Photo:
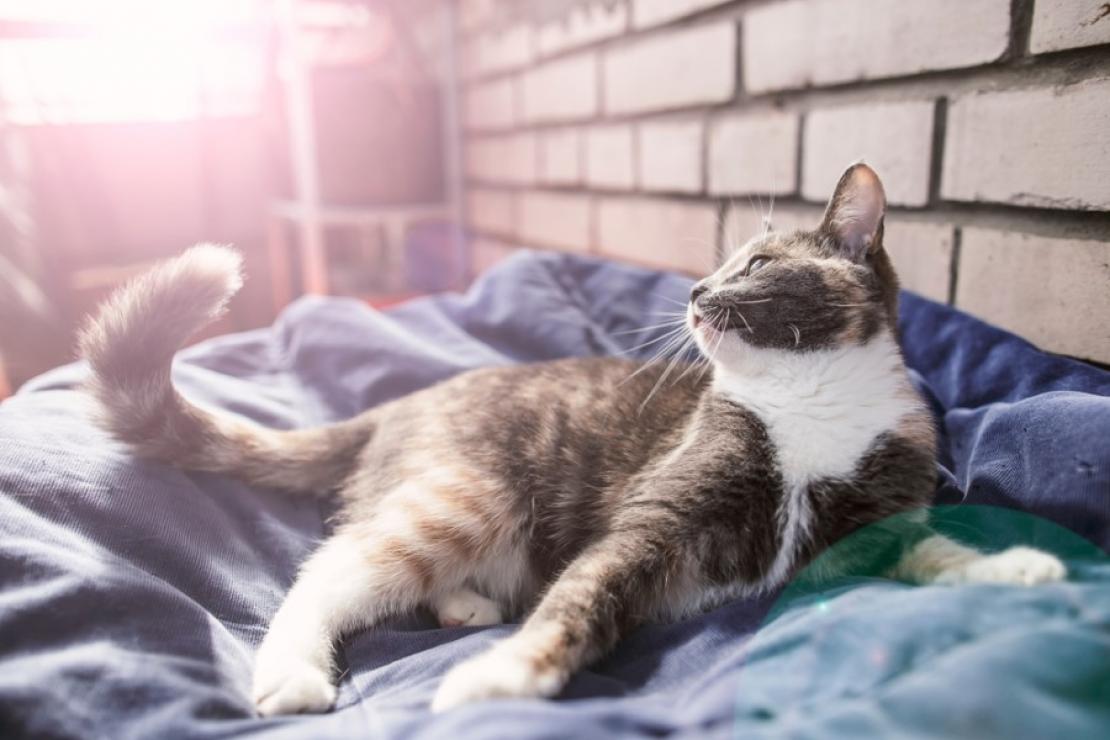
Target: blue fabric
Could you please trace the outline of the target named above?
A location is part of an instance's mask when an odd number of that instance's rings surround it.
[[[257,720],[248,699],[252,654],[301,561],[326,532],[327,505],[132,459],[91,426],[76,386],[84,368],[73,364],[42,376],[0,407],[0,736],[121,738],[254,736],[365,737],[590,737],[602,734],[833,737],[842,736],[1093,737],[1110,725],[1110,569],[1091,543],[1110,548],[1110,373],[1041,352],[1023,341],[947,308],[907,294],[901,305],[907,357],[944,428],[944,480],[937,502],[955,504],[946,526],[959,535],[997,547],[1027,540],[1069,557],[1072,581],[1031,590],[1003,587],[917,588],[882,580],[845,581],[816,594],[786,591],[768,624],[769,601],[743,600],[677,625],[644,627],[624,641],[611,657],[573,679],[561,702],[493,702],[434,717],[425,708],[444,670],[514,628],[437,629],[429,613],[411,614],[348,639],[341,648],[346,668],[335,713]],[[583,258],[524,252],[485,276],[465,295],[420,299],[382,314],[347,299],[305,299],[290,307],[270,329],[217,338],[184,352],[174,371],[179,385],[191,397],[272,426],[291,427],[337,420],[470,368],[578,355],[614,354],[661,335],[663,328],[638,335],[623,332],[663,321],[689,291],[687,279]],[[649,357],[656,344],[630,353]]]

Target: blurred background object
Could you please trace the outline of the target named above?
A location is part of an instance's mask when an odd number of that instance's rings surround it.
[[[199,241],[232,242],[245,253],[250,279],[227,319],[209,333],[266,325],[287,302],[303,292],[343,293],[383,305],[424,289],[460,287],[466,278],[458,223],[452,52],[453,4],[431,0],[102,0],[0,0],[0,347],[9,387],[70,357],[74,330],[107,292],[154,261]]]
[[[776,228],[813,227],[842,167],[863,157],[883,175],[890,202],[885,241],[908,288],[980,316],[1053,351],[1107,364],[1110,355],[1110,13],[1096,0],[472,0],[0,0],[0,355],[11,386],[70,357],[74,329],[108,291],[155,260],[199,241],[232,242],[245,252],[250,279],[217,332],[267,325],[287,302],[306,292],[350,295],[380,307],[417,294],[463,287],[472,276],[523,246],[576,251],[691,273],[708,271],[716,251],[759,231],[773,197]]]

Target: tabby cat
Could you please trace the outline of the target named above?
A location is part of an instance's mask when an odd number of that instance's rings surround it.
[[[260,715],[326,711],[336,699],[335,642],[343,636],[422,605],[434,609],[442,625],[486,625],[523,617],[519,631],[445,675],[431,706],[438,711],[492,697],[555,697],[577,669],[599,658],[639,623],[682,618],[739,597],[770,591],[789,580],[828,546],[866,524],[929,505],[935,487],[934,430],[929,412],[909,381],[896,336],[897,279],[882,243],[885,196],[875,171],[859,163],[844,172],[817,230],[780,233],[769,230],[723,257],[719,269],[693,287],[685,318],[710,372],[678,372],[661,384],[662,367],[603,357],[474,370],[331,426],[290,431],[268,429],[195,406],[174,391],[170,371],[173,354],[193,332],[218,314],[240,285],[240,258],[227,248],[199,245],[132,282],[108,301],[81,338],[103,427],[138,455],[187,469],[230,474],[254,485],[339,498],[342,512],[332,534],[304,564],[257,651],[252,698]],[[1023,547],[988,556],[930,532],[914,535],[889,529],[896,552],[891,575],[918,583],[987,581],[1031,584],[1064,578],[1064,566],[1053,556]]]

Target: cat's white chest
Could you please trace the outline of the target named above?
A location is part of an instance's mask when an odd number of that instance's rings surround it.
[[[753,364],[731,373],[718,368],[713,387],[720,394],[752,411],[763,423],[772,444],[783,485],[782,497],[776,514],[781,544],[760,586],[775,587],[790,573],[801,546],[817,523],[808,498],[809,484],[822,479],[851,477],[862,458],[883,433],[896,429],[901,420],[916,409],[917,401],[909,387],[898,349],[891,338],[882,335],[866,346],[807,353],[753,349]]]
[[[891,338],[881,337],[866,346],[807,353],[780,352],[781,357],[761,364],[762,372],[756,375],[717,373],[714,386],[721,394],[755,413],[764,424],[774,448],[784,485],[788,490],[824,478],[849,476],[880,435],[896,428],[900,420],[915,409],[917,404],[908,386],[897,349]]]
[[[816,400],[801,408],[765,409],[760,415],[765,424],[774,447],[784,483],[788,488],[826,478],[846,477],[852,474],[861,459],[881,435],[895,428],[899,421],[912,407],[904,400],[891,395],[881,398],[874,398],[866,388],[860,388],[858,395],[847,395],[828,399],[828,403],[820,404]]]

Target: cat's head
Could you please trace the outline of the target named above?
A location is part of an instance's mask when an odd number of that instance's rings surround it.
[[[702,352],[720,363],[738,362],[755,348],[783,352],[808,352],[866,343],[883,330],[895,331],[898,281],[882,244],[885,195],[877,173],[862,163],[849,167],[840,179],[819,226],[815,230],[780,233],[770,229],[723,256],[718,270],[693,286],[686,317]]]

